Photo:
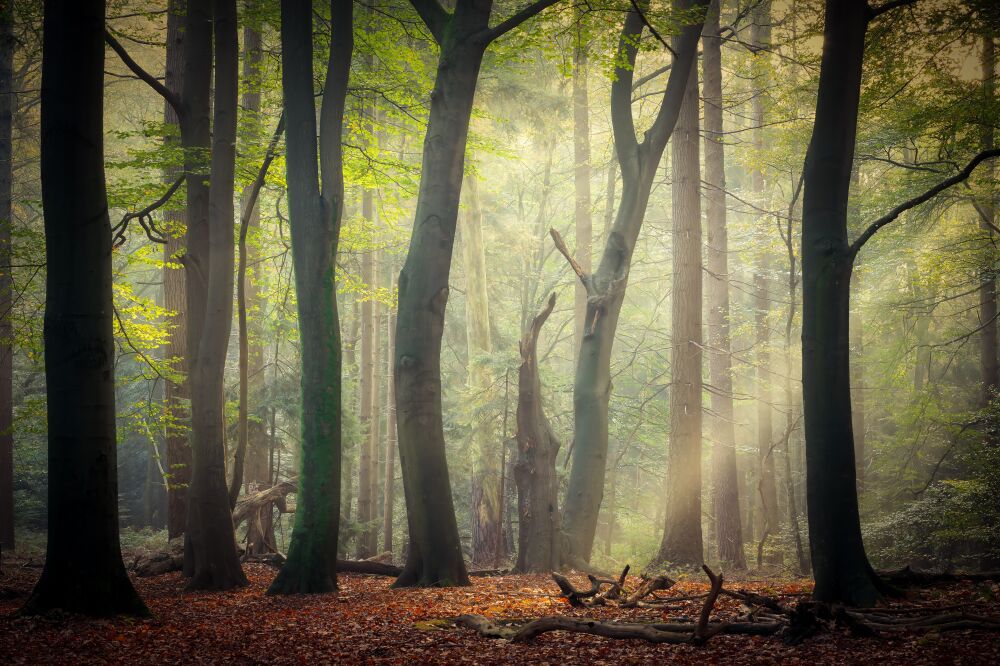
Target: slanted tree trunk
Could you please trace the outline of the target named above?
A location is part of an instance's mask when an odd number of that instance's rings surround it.
[[[826,4],[824,42],[814,130],[805,161],[802,247],[803,295],[803,391],[806,443],[808,521],[816,600],[870,606],[878,596],[876,582],[862,543],[857,495],[850,388],[849,327],[850,281],[854,256],[847,234],[847,206],[855,142],[868,7],[864,0],[830,0]]]
[[[0,8],[0,547],[13,549],[15,545],[14,522],[13,469],[13,338],[12,312],[14,301],[12,266],[12,237],[13,115],[16,105],[13,81],[13,63],[15,46],[13,2],[7,1]]]
[[[746,569],[740,513],[735,444],[730,316],[728,244],[726,210],[726,190],[719,8],[717,0],[708,12],[702,37],[704,81],[703,85],[705,128],[705,164],[707,231],[708,237],[706,259],[707,332],[709,343],[709,380],[714,389],[711,395],[713,445],[712,452],[712,511],[718,558],[728,569]]]
[[[560,567],[560,521],[558,503],[558,479],[555,466],[559,445],[543,410],[537,358],[537,342],[542,327],[554,308],[556,299],[553,292],[545,306],[533,320],[523,335],[519,345],[522,362],[519,368],[518,383],[519,390],[516,415],[518,456],[513,470],[518,493],[518,554],[515,570],[520,573],[546,573]]]
[[[185,251],[184,233],[185,211],[167,208],[164,212],[164,228],[168,239],[164,247],[164,267],[163,272],[164,308],[171,313],[165,355],[170,361],[170,366],[179,376],[177,381],[166,379],[164,389],[165,406],[169,416],[165,430],[165,445],[168,468],[167,488],[168,494],[167,522],[168,536],[174,538],[184,534],[187,518],[187,496],[191,473],[191,451],[188,436],[189,411],[186,405],[190,397],[187,375],[187,311],[185,280],[185,272],[179,262]],[[184,0],[169,0],[167,12],[166,63],[164,82],[167,89],[177,94],[181,93],[184,65],[184,46],[183,42]],[[172,104],[164,102],[164,124],[177,125],[180,119]],[[164,182],[174,182],[180,169],[171,168],[164,171]],[[168,143],[176,142],[176,136],[167,138]]]
[[[621,199],[597,271],[592,274],[585,273],[574,261],[576,273],[588,291],[588,301],[584,334],[578,359],[574,385],[574,439],[572,465],[563,508],[563,528],[566,538],[561,550],[563,564],[578,565],[590,559],[604,489],[608,436],[608,408],[611,385],[610,366],[612,346],[628,277],[631,258],[645,213],[656,169],[675,124],[696,53],[701,24],[684,26],[674,49],[677,53],[661,106],[654,122],[641,143],[637,141],[631,106],[633,71],[637,51],[632,40],[644,30],[642,15],[634,8],[626,13],[618,50],[624,57],[623,66],[617,68],[611,91],[612,121],[616,152],[622,175]],[[682,9],[693,6],[686,0],[681,0],[677,6]],[[700,0],[693,4],[704,6]]]
[[[466,207],[459,216],[458,224],[462,242],[462,256],[466,282],[466,331],[469,367],[467,381],[469,390],[477,396],[490,389],[493,379],[487,365],[475,357],[492,354],[487,276],[482,228],[482,211],[475,177],[466,177],[465,191],[468,195]],[[472,487],[472,564],[480,568],[495,566],[505,554],[501,525],[501,462],[503,442],[498,440],[491,423],[478,423],[473,425],[471,440],[474,457]]]
[[[585,12],[577,10],[574,17],[576,31],[573,50],[572,90],[574,129],[574,184],[575,192],[574,215],[576,249],[575,258],[586,273],[592,272],[592,260],[591,163],[588,74],[589,73],[586,30],[583,24]],[[583,339],[584,322],[586,314],[587,294],[583,285],[577,282],[575,291],[574,352],[579,350]]]
[[[539,0],[491,29],[489,25],[492,0],[460,0],[451,14],[435,0],[414,0],[414,5],[441,49],[430,106],[414,225],[405,264],[400,274],[394,369],[400,458],[406,498],[410,540],[406,565],[394,586],[469,585],[457,528],[446,457],[442,416],[440,362],[444,317],[464,165],[465,148],[478,75],[484,53],[491,42],[556,0]]]
[[[993,261],[988,261],[980,272],[979,298],[980,302],[979,317],[982,328],[980,335],[980,362],[982,382],[981,401],[982,406],[988,405],[1000,385],[1000,360],[998,356],[997,319],[998,315],[996,279],[996,272]],[[982,49],[981,60],[984,101],[984,108],[989,109],[994,107],[996,67],[995,42],[992,35],[988,34],[982,38]],[[993,237],[995,210],[991,186],[989,195],[979,207],[980,220],[979,225],[989,237]],[[988,121],[982,124],[981,150],[986,150],[994,148],[995,135],[993,123]]]
[[[186,51],[185,64],[189,65],[206,50],[211,52],[213,37],[216,50],[207,225],[197,243],[188,242],[188,290],[199,281],[190,279],[192,271],[205,281],[204,308],[199,327],[192,327],[201,334],[196,340],[189,338],[189,349],[197,345],[197,354],[190,362],[193,469],[189,494],[187,537],[191,549],[189,589],[225,590],[248,584],[237,555],[226,476],[225,454],[224,371],[232,323],[235,252],[233,228],[235,157],[238,87],[238,44],[235,0],[214,0],[210,9],[193,2],[189,3],[185,31]],[[190,68],[185,73],[185,99],[191,99],[187,83],[198,84]],[[199,176],[189,173],[188,180],[197,180]],[[189,231],[194,222],[189,214]]]
[[[337,589],[336,562],[340,512],[341,452],[341,345],[335,282],[336,254],[343,213],[344,186],[341,142],[346,94],[353,48],[353,3],[331,0],[331,45],[320,112],[319,167],[317,163],[316,115],[313,90],[312,3],[307,0],[281,0],[282,80],[287,127],[286,156],[289,209],[301,344],[300,362],[302,399],[300,473],[295,524],[286,562],[268,590],[269,594],[324,593]]]
[[[45,563],[41,577],[24,606],[25,613],[42,613],[53,609],[95,616],[145,615],[149,612],[133,588],[122,562],[118,527],[111,234],[105,185],[103,143],[104,45],[105,6],[103,0],[47,0],[44,5],[44,26],[41,98],[41,176],[44,211],[47,267],[44,330],[48,439],[48,535]]]
[[[672,283],[671,338],[670,434],[667,468],[665,528],[661,544],[654,562],[700,566],[704,560],[701,518],[702,359],[702,289],[699,132],[699,104],[697,62],[693,61],[671,146],[673,227],[672,236],[673,277]]]

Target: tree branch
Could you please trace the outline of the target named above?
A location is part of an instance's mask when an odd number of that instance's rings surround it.
[[[537,1],[525,7],[509,18],[487,31],[487,42],[491,42],[508,32],[530,18],[536,15],[545,9],[559,1],[560,0],[537,0]]]
[[[145,82],[167,101],[179,117],[183,116],[183,106],[180,96],[171,90],[141,67],[128,53],[125,49],[106,28],[104,34],[105,41],[116,53],[122,61],[137,77]]]
[[[677,54],[671,46],[653,26],[644,13],[636,0],[630,0],[632,6],[634,10],[639,16],[642,21],[656,39],[676,58]]]
[[[851,257],[855,257],[862,247],[876,232],[896,219],[903,213],[922,204],[955,185],[963,182],[969,178],[976,167],[985,160],[1000,156],[1000,149],[992,149],[979,152],[960,172],[930,188],[920,195],[902,203],[880,218],[870,224],[849,248]]]
[[[452,17],[442,6],[438,0],[410,0],[412,5],[438,44],[442,44],[445,27]]]
[[[869,21],[885,13],[900,7],[915,4],[918,0],[891,0],[883,4],[875,7],[869,6],[868,15]]]
[[[112,246],[118,248],[126,241],[125,234],[131,220],[137,219],[151,241],[162,244],[166,243],[167,239],[152,221],[152,213],[168,202],[173,195],[184,181],[185,177],[182,173],[161,197],[146,207],[138,211],[124,215],[120,222],[112,228]]]
[[[590,292],[590,277],[575,259],[569,251],[560,233],[555,228],[550,228],[550,234],[558,251],[564,256],[578,277],[585,288]]]

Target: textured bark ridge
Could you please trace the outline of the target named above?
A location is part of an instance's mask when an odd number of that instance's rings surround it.
[[[658,114],[641,143],[637,140],[632,110],[633,72],[637,54],[634,38],[644,30],[645,23],[639,9],[641,2],[627,12],[619,42],[619,51],[624,57],[623,66],[617,68],[611,91],[612,123],[617,157],[621,170],[623,187],[615,220],[608,235],[599,266],[594,273],[587,273],[573,257],[557,233],[552,232],[557,247],[570,263],[587,293],[587,308],[574,385],[574,439],[572,465],[563,508],[563,525],[566,536],[562,557],[566,565],[583,566],[590,557],[603,495],[608,441],[608,407],[611,388],[610,364],[613,341],[627,283],[631,258],[645,213],[656,169],[678,117],[685,87],[695,59],[702,24],[684,26],[675,47],[676,56]],[[678,7],[703,6],[708,3],[682,0]]]
[[[45,2],[42,82],[41,175],[47,262],[44,332],[48,439],[48,536],[44,569],[23,610],[28,613],[42,613],[54,609],[94,616],[147,615],[148,611],[131,584],[123,565],[119,539],[112,283],[112,247],[104,171],[103,131],[104,33],[105,8],[103,0],[50,1]]]
[[[553,292],[544,308],[534,319],[520,342],[519,394],[516,414],[518,455],[514,468],[514,476],[518,491],[519,538],[516,571],[540,573],[560,568],[560,517],[558,503],[558,482],[555,466],[559,445],[543,410],[537,358],[537,342],[542,327],[554,308],[557,297]]]

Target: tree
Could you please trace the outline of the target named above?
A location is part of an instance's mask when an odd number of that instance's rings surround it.
[[[563,563],[575,566],[583,565],[590,558],[603,494],[608,437],[608,408],[611,386],[610,368],[611,350],[624,295],[632,255],[645,213],[656,169],[677,120],[688,78],[695,60],[701,21],[683,26],[674,49],[676,54],[661,105],[654,121],[641,143],[637,140],[632,108],[633,75],[637,52],[636,39],[645,28],[644,18],[636,5],[626,13],[617,51],[625,57],[619,59],[611,89],[613,136],[623,184],[618,209],[596,272],[587,274],[573,259],[571,265],[587,291],[588,299],[584,335],[577,363],[574,386],[574,437],[572,465],[563,507],[563,527],[566,537],[562,555]],[[681,10],[705,6],[706,2],[682,0],[675,6]],[[561,252],[569,259],[571,255],[558,238]]]
[[[557,0],[539,0],[491,28],[492,0],[458,0],[454,12],[446,11],[437,0],[413,0],[414,6],[440,50],[425,139],[414,226],[405,263],[399,277],[394,371],[399,448],[410,540],[406,565],[394,586],[432,586],[467,585],[469,581],[462,556],[446,458],[441,403],[441,345],[451,263],[464,168],[466,142],[479,71],[485,51],[492,42]]]
[[[702,564],[704,560],[701,520],[702,357],[702,239],[700,202],[699,107],[697,61],[693,59],[671,145],[672,189],[672,268],[671,345],[670,434],[667,467],[665,526],[660,549],[653,562],[692,565]],[[675,38],[674,49],[680,49],[679,39]]]
[[[13,3],[8,1],[0,7],[0,547],[13,549],[15,542],[14,528],[13,457],[13,341],[12,309],[14,304],[12,254],[13,209],[12,204],[13,156],[13,114],[16,106],[13,85],[13,72],[15,44]]]
[[[104,41],[104,0],[47,0],[44,6],[41,159],[47,266],[44,334],[48,437],[48,535],[45,564],[40,579],[25,604],[24,612],[39,613],[54,609],[95,616],[148,615],[147,609],[135,591],[125,571],[119,544],[112,287],[112,245],[105,184],[103,144]]]
[[[583,10],[578,10],[574,17],[572,89],[574,148],[574,197],[575,256],[582,269],[588,273],[592,270],[592,252],[591,167],[590,112],[588,78],[589,73],[588,46],[584,19],[586,15]],[[586,312],[587,293],[583,285],[578,283],[575,290],[574,309],[574,352],[579,350],[584,336],[584,323]]]
[[[720,561],[735,569],[746,569],[740,514],[735,445],[730,317],[729,281],[730,276],[726,210],[725,148],[724,139],[720,23],[720,2],[716,1],[708,12],[702,37],[704,78],[703,85],[705,132],[704,148],[705,160],[707,242],[706,263],[707,328],[709,346],[709,381],[715,389],[711,395],[713,445],[712,452],[712,510],[715,539]]]
[[[862,540],[858,505],[850,393],[850,285],[854,262],[864,243],[905,212],[924,203],[957,184],[965,182],[980,163],[1000,155],[999,149],[983,150],[954,175],[898,205],[868,225],[852,243],[848,239],[848,198],[854,155],[866,34],[869,22],[901,4],[893,1],[872,9],[862,0],[838,1],[828,0],[815,121],[805,160],[802,245],[803,314],[803,402],[805,421],[808,511],[811,554],[816,585],[812,596],[821,601],[870,606],[881,593],[891,591],[871,569]]]
[[[319,165],[317,161],[316,115],[313,87],[312,4],[308,0],[282,0],[282,78],[285,112],[287,117],[286,156],[289,208],[301,344],[301,445],[298,509],[287,560],[269,589],[268,594],[323,593],[337,588],[336,563],[340,512],[341,449],[341,341],[336,296],[336,254],[343,213],[344,188],[341,140],[353,44],[353,3],[331,0],[331,43],[319,121]]]
[[[981,405],[987,405],[1000,385],[1000,358],[998,358],[998,329],[996,320],[998,315],[996,279],[996,271],[990,264],[980,271],[979,301],[979,316],[982,328],[980,335],[980,364],[982,380]],[[981,65],[984,108],[991,109],[994,103],[996,67],[995,43],[993,35],[987,30],[982,39]],[[995,218],[995,207],[991,195],[978,208],[980,228],[992,237]],[[995,131],[992,123],[986,121],[983,125],[980,145],[982,150],[988,150],[994,147]]]

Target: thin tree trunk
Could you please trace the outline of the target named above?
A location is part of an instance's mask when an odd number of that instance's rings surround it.
[[[996,279],[996,273],[992,262],[987,262],[986,267],[980,271],[979,297],[980,301],[979,317],[982,328],[980,335],[980,361],[982,381],[981,403],[984,407],[992,400],[1000,383],[1000,361],[998,357],[997,319],[998,315]],[[982,38],[981,66],[985,109],[993,108],[996,70],[995,40],[991,34]],[[981,206],[980,226],[992,239],[995,214],[992,190]],[[986,150],[994,148],[994,129],[992,121],[983,122],[981,149]],[[989,176],[994,172],[991,166]]]
[[[187,405],[190,398],[188,377],[186,277],[183,267],[178,263],[185,252],[184,228],[186,215],[184,211],[167,208],[164,212],[164,227],[167,231],[167,241],[164,247],[164,267],[163,272],[164,308],[171,313],[165,353],[174,372],[179,375],[178,381],[166,380],[164,390],[165,407],[169,416],[165,430],[166,454],[168,469],[167,487],[168,493],[167,526],[169,539],[180,536],[185,532],[187,517],[187,497],[191,474],[192,455],[188,435],[189,411]],[[171,0],[168,4],[166,50],[165,87],[179,94],[183,86],[184,54],[183,34],[185,5],[183,0]],[[164,102],[164,124],[175,125],[180,122],[177,114],[170,102]],[[164,182],[174,182],[180,169],[171,168],[164,171]],[[167,144],[177,142],[175,137],[167,137]]]
[[[104,173],[103,126],[105,6],[103,0],[47,0],[44,5],[44,29],[41,96],[41,176],[47,262],[44,330],[48,441],[48,534],[44,571],[22,610],[31,614],[55,610],[94,616],[149,615],[125,572],[119,541],[112,279],[112,246]]]
[[[13,307],[12,244],[13,212],[12,201],[13,153],[13,114],[16,107],[16,101],[13,83],[13,63],[15,47],[13,2],[7,0],[0,8],[0,547],[13,549],[15,545],[14,520],[13,469],[13,338],[12,311]]]
[[[359,449],[358,502],[357,520],[361,528],[356,544],[356,554],[359,560],[374,555],[369,537],[370,524],[373,519],[374,499],[372,494],[375,465],[372,459],[371,434],[373,430],[373,412],[375,379],[374,314],[374,297],[368,297],[360,302],[360,370],[359,385],[361,440]],[[361,255],[361,279],[370,291],[374,293],[374,250],[369,248]],[[374,192],[366,188],[362,194],[362,215],[370,232],[374,227]],[[362,114],[367,118],[371,117],[367,103]],[[369,123],[368,132],[372,131]]]
[[[193,470],[189,494],[187,537],[192,551],[190,589],[226,590],[248,584],[238,559],[226,480],[225,452],[224,373],[233,312],[234,260],[234,189],[239,60],[235,0],[213,0],[210,32],[202,24],[208,12],[196,2],[189,2],[185,35],[188,46],[185,61],[189,66],[201,49],[211,50],[213,36],[216,51],[207,226],[207,242],[193,267],[207,283],[199,338],[195,341],[198,351],[190,364]],[[189,69],[185,73],[185,94],[193,78]],[[189,240],[188,257],[192,254],[196,245]]]
[[[704,561],[701,515],[702,361],[702,239],[700,206],[699,105],[697,61],[693,61],[684,96],[671,147],[673,225],[672,240],[673,270],[671,324],[670,438],[668,451],[665,526],[662,542],[654,562],[690,565],[701,565]]]
[[[708,302],[709,380],[714,389],[711,395],[711,407],[713,414],[712,483],[712,509],[719,560],[729,567],[738,570],[746,568],[741,525],[736,460],[732,357],[731,352],[728,248],[721,56],[721,39],[719,35],[719,2],[715,1],[708,13],[702,38],[703,47],[705,140],[705,163],[707,230],[706,294]]]
[[[317,151],[316,115],[313,90],[312,3],[307,0],[281,0],[281,18],[283,95],[288,126],[286,138],[288,196],[301,345],[300,364],[302,398],[299,491],[294,529],[286,563],[268,590],[268,594],[324,593],[337,589],[336,562],[340,514],[341,450],[341,344],[336,295],[336,255],[343,210],[344,188],[341,140],[353,42],[353,3],[331,0],[331,44],[320,116],[319,146]]]
[[[394,321],[392,307],[386,307],[386,333],[387,343],[386,366],[386,400],[385,404],[386,420],[385,455],[385,467],[383,489],[383,552],[393,552],[394,539],[393,528],[395,489],[395,459],[397,454],[396,435],[395,402],[392,367],[394,355]]]
[[[574,217],[576,244],[575,258],[585,272],[590,273],[592,266],[591,163],[590,127],[589,122],[588,76],[589,72],[587,49],[588,45],[582,22],[586,14],[578,9],[575,16],[576,30],[573,52],[572,92],[574,127],[574,182],[575,194]],[[575,314],[574,331],[574,353],[578,352],[582,343],[587,301],[586,288],[577,281],[575,292],[574,310]]]
[[[493,379],[487,365],[475,357],[492,354],[487,274],[482,227],[482,213],[477,183],[474,177],[466,177],[465,191],[468,195],[466,207],[459,216],[458,224],[462,242],[462,254],[466,283],[466,325],[468,357],[468,388],[474,396],[473,401],[481,400],[481,395],[490,389]],[[472,564],[478,567],[495,566],[497,561],[505,555],[501,527],[501,471],[502,441],[498,442],[491,423],[477,423],[472,426],[471,441],[474,457],[472,487]]]

